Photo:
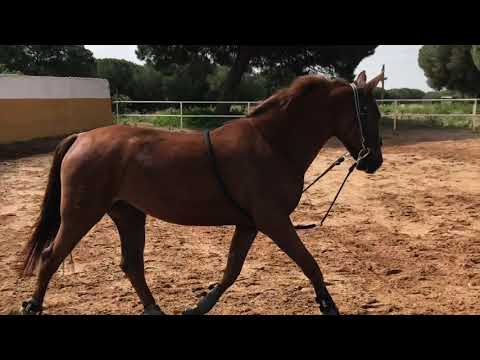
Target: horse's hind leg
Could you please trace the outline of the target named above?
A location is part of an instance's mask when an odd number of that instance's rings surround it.
[[[144,273],[144,255],[145,233],[145,221],[146,217],[144,213],[125,202],[119,201],[112,208],[108,213],[116,225],[119,232],[121,243],[122,258],[120,266],[130,281],[144,307],[144,314],[163,315],[163,313],[156,303],[147,285]]]
[[[23,312],[27,314],[34,314],[42,312],[42,306],[49,282],[54,274],[65,259],[88,231],[100,220],[103,214],[98,213],[97,216],[88,216],[80,214],[74,217],[67,212],[62,213],[62,221],[58,232],[53,242],[42,252],[41,259],[37,281],[36,288],[32,297],[29,301],[23,303]]]
[[[200,315],[205,314],[212,309],[226,290],[233,285],[240,273],[249,250],[258,232],[255,228],[249,227],[237,226],[231,242],[227,264],[223,277],[220,283],[214,288],[198,303],[196,307],[185,311],[183,315]]]

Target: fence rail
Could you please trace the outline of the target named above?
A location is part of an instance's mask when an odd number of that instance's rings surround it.
[[[425,117],[471,117],[471,122],[470,126],[474,131],[477,128],[480,114],[477,114],[477,106],[480,99],[472,98],[467,98],[463,99],[390,99],[376,100],[383,117],[389,116],[393,118],[393,131],[397,130],[399,120],[403,117],[416,117],[420,118]],[[180,119],[180,128],[183,128],[183,118],[237,118],[242,115],[198,114],[189,114],[184,112],[184,105],[213,104],[211,105],[221,104],[242,105],[246,107],[246,114],[250,111],[251,106],[260,103],[260,101],[147,101],[124,100],[120,101],[112,101],[115,108],[115,114],[117,121],[122,117],[176,117]],[[427,112],[406,112],[401,110],[406,106],[410,106],[415,103],[422,105],[446,104],[461,103],[471,103],[471,112],[462,112],[458,113],[452,112],[445,113]],[[175,114],[163,114],[159,113],[149,114],[127,113],[120,113],[119,108],[120,104],[170,104],[174,107],[178,107],[179,113]],[[382,105],[387,106],[394,106],[390,111],[382,111]]]
[[[397,102],[395,101],[402,102],[447,102],[445,103],[452,102],[474,102],[480,99],[472,98],[453,99],[444,98],[442,99],[382,99],[377,99],[377,102]]]

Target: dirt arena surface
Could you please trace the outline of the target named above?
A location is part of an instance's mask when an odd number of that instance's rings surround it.
[[[324,226],[299,231],[301,238],[317,260],[340,311],[345,314],[480,314],[480,137],[467,130],[404,130],[394,137],[391,132],[384,132],[384,164],[377,174],[353,173]],[[195,304],[222,275],[234,227],[184,227],[166,223],[149,217],[147,223],[145,259],[147,280],[159,305],[169,314],[178,314]],[[69,257],[51,281],[44,305],[46,314],[139,314],[143,310],[133,289],[120,269],[120,246],[116,229],[109,217],[104,217],[80,243],[73,253],[74,270]],[[52,152],[46,154],[0,157],[0,313],[7,314],[29,298],[34,288],[35,278],[18,281],[13,266],[38,214],[51,162]],[[300,270],[269,238],[259,234],[250,251],[239,279],[226,293],[210,314],[319,314],[312,287]],[[295,223],[319,223],[345,175],[348,165],[344,164],[332,171],[306,194],[292,217]],[[307,173],[306,184],[345,150],[333,143],[323,150]]]

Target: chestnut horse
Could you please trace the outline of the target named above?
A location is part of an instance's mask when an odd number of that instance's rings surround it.
[[[245,117],[227,123],[211,132],[211,142],[217,165],[213,166],[208,144],[200,132],[172,132],[116,125],[72,135],[63,140],[56,148],[40,215],[31,238],[24,249],[21,275],[31,274],[40,262],[36,288],[31,299],[22,304],[23,314],[41,314],[43,301],[50,279],[81,239],[107,213],[117,226],[120,237],[122,258],[121,267],[130,281],[144,307],[144,314],[164,314],[151,294],[144,275],[145,220],[147,215],[175,224],[203,226],[235,225],[226,268],[220,282],[193,308],[183,314],[206,314],[238,277],[250,248],[259,230],[271,238],[300,268],[313,285],[321,314],[340,314],[326,287],[318,264],[302,243],[290,219],[301,198],[305,172],[329,138],[336,136],[358,162],[356,168],[373,174],[383,163],[379,133],[380,114],[372,92],[383,78],[383,73],[368,82],[363,71],[353,84],[312,75],[299,77],[289,87],[274,94]],[[215,170],[219,173],[230,195],[239,206],[234,205],[219,185]]]

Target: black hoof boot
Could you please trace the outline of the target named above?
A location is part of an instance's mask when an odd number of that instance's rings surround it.
[[[182,315],[203,315],[209,312],[217,302],[221,296],[223,292],[219,286],[215,286],[207,295],[198,302],[197,306],[191,309],[188,309],[183,312]]]
[[[153,304],[144,308],[143,315],[166,315],[160,308],[157,304]]]
[[[317,298],[316,301],[319,304],[321,313],[324,315],[340,315],[339,311],[335,304],[333,300],[330,296],[328,296],[322,299]]]
[[[31,299],[31,300],[23,302],[20,310],[20,314],[23,315],[41,315],[43,311],[43,308],[41,304],[37,301],[35,299]]]
[[[198,315],[196,316],[203,315],[204,315],[204,313],[197,305],[197,307],[189,309],[187,309],[181,314],[189,316],[188,315],[192,316]]]

